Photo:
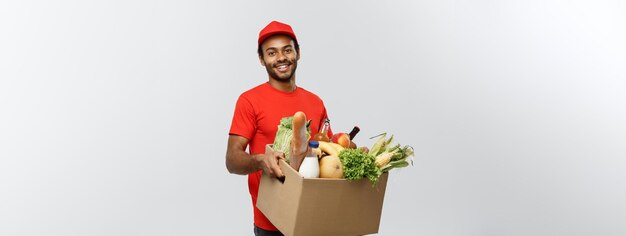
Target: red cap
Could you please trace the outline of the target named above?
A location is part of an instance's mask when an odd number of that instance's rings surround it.
[[[258,46],[260,46],[263,41],[269,37],[278,34],[282,34],[286,35],[290,37],[295,41],[297,42],[297,40],[295,34],[292,29],[291,26],[277,21],[273,21],[270,23],[264,28],[260,31],[258,41]]]

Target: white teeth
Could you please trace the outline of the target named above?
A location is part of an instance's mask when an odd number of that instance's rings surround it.
[[[282,69],[283,69],[287,67],[286,65],[282,65],[277,68]]]

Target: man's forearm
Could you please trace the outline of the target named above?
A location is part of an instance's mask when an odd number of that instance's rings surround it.
[[[253,156],[249,154],[244,151],[234,151],[232,152],[227,152],[226,163],[227,168],[230,173],[235,174],[244,175],[252,173],[260,170],[258,163]]]

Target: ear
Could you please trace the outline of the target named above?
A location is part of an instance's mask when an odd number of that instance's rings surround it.
[[[260,55],[258,55],[260,63],[261,63],[261,65],[265,67],[265,63],[263,57]]]
[[[296,59],[298,62],[300,58],[300,55],[301,49],[298,49]]]

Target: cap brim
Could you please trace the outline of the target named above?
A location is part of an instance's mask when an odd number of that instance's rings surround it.
[[[259,46],[268,38],[272,36],[279,35],[285,35],[291,38],[296,42],[298,42],[294,34],[293,36],[293,33],[286,31],[275,31],[264,35],[258,39],[258,46]]]

